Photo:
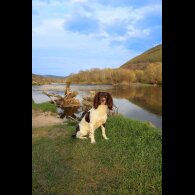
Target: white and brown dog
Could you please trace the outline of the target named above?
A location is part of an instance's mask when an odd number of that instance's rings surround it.
[[[103,138],[107,140],[108,139],[105,132],[105,125],[107,118],[108,109],[112,110],[113,108],[113,99],[111,95],[109,93],[105,92],[98,92],[95,96],[94,98],[93,107],[87,112],[83,114],[83,117],[76,129],[76,131],[74,135],[71,136],[74,137],[81,139],[87,139],[86,135],[87,137],[88,135],[91,140],[91,143],[95,143],[95,139],[94,134],[96,129],[100,127],[101,127],[102,131],[102,134]]]

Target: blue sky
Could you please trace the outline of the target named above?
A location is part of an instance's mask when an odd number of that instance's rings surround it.
[[[36,74],[49,74],[62,76],[66,76],[72,73],[76,73],[80,71],[97,67],[100,68],[116,68],[135,56],[156,45],[162,42],[162,0],[32,0],[32,72]]]

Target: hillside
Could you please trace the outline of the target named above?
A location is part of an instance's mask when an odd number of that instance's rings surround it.
[[[67,77],[62,76],[50,75],[43,75],[44,77],[51,78],[63,79]]]
[[[49,76],[32,74],[32,84],[35,85],[43,84],[56,83],[64,83],[65,81],[65,77],[63,78],[64,77],[52,76],[51,75]]]
[[[160,44],[156,46],[139,55],[132,59],[128,61],[119,68],[122,68],[136,70],[142,70],[146,68],[150,63],[158,62],[162,62],[162,44]]]

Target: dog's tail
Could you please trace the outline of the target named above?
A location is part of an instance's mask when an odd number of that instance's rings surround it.
[[[75,132],[72,136],[72,138],[76,138],[76,135],[77,133],[80,129],[79,124],[76,128],[76,131]]]

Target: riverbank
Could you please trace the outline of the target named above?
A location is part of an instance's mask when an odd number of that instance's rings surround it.
[[[32,128],[43,127],[54,125],[61,124],[66,120],[64,119],[59,118],[56,116],[58,115],[51,112],[44,112],[37,110],[32,110]]]
[[[63,124],[64,121],[66,121],[66,119],[63,119],[59,118],[56,112],[56,106],[53,104],[47,102],[39,104],[32,102],[32,128],[42,127],[54,125],[61,124]]]
[[[71,84],[82,85],[105,85],[120,86],[162,86],[162,84],[158,84],[142,83],[129,83],[125,82],[119,83],[112,83],[114,84],[108,83],[99,83],[89,82],[91,83],[87,82],[80,82],[76,83],[78,82],[74,82]],[[42,83],[34,84],[32,82],[32,86],[46,85],[50,85],[54,83]],[[56,84],[62,84],[67,85],[64,83],[55,83]]]
[[[159,85],[155,84],[141,83],[116,83],[118,84],[113,84],[113,86],[163,86],[161,85],[157,84]]]
[[[161,194],[162,190],[161,186],[162,178],[162,134],[160,130],[151,126],[147,123],[129,119],[122,116],[113,116],[108,118],[106,126],[106,131],[109,141],[102,139],[100,128],[96,132],[96,144],[92,145],[89,140],[83,140],[73,139],[71,136],[75,130],[76,124],[72,122],[66,121],[65,123],[52,126],[41,127],[33,128],[32,135],[32,194],[107,194]]]

